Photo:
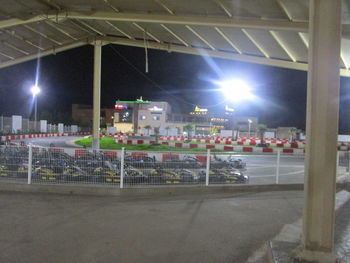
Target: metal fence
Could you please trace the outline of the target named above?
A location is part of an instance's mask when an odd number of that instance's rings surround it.
[[[0,146],[0,179],[19,180],[34,184],[45,184],[49,183],[62,184],[92,184],[113,185],[120,188],[129,187],[169,185],[201,185],[206,186],[216,184],[253,184],[304,183],[304,157],[280,154],[274,155],[270,154],[258,155],[238,155],[238,153],[212,153],[209,149],[206,153],[200,152],[189,153],[179,152],[141,152],[121,150],[117,151],[107,150],[97,151],[81,148],[64,148],[30,146]],[[347,152],[339,157],[339,170],[343,170],[349,166],[349,156]]]

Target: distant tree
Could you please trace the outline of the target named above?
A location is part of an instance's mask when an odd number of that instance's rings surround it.
[[[287,131],[289,131],[290,139],[291,142],[294,142],[296,137],[297,128],[293,127],[292,127]]]
[[[190,134],[194,129],[194,125],[191,123],[189,123],[185,125],[184,124],[183,129],[186,133],[187,132],[188,135],[190,135]]]
[[[259,135],[261,142],[260,140],[260,144],[263,144],[264,136],[264,135],[268,128],[267,129],[267,125],[263,124],[258,124],[257,128],[257,132]]]
[[[218,133],[218,129],[215,127],[211,127],[211,135],[214,135]]]
[[[154,127],[153,129],[155,137],[156,143],[157,145],[159,143],[159,139],[160,127]]]
[[[143,128],[147,130],[148,135],[150,135],[150,130],[153,128],[149,125],[147,125]]]
[[[165,127],[166,133],[167,137],[170,129],[170,128],[168,125],[167,127]]]

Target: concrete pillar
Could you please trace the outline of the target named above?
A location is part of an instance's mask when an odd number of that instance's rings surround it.
[[[309,31],[309,59],[307,101],[307,121],[306,125],[307,139],[305,162],[305,196],[303,226],[302,249],[300,257],[305,260],[319,262],[334,262],[334,251],[335,193],[337,145],[340,78],[339,74],[341,33],[341,0],[310,0]]]
[[[101,87],[101,61],[102,45],[101,41],[97,41],[94,46],[94,68],[93,89],[93,139],[92,148],[97,151],[100,147],[99,139],[100,117],[100,109]]]

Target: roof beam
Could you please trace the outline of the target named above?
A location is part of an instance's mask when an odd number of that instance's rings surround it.
[[[179,36],[173,31],[169,28],[163,24],[160,24],[164,29],[177,39],[184,45],[187,47],[190,46],[186,41]]]
[[[296,62],[297,61],[295,57],[292,53],[287,47],[286,45],[274,31],[269,31],[272,36],[275,40],[285,52],[289,57],[292,61]]]
[[[171,45],[163,43],[149,42],[148,44],[148,48],[159,50],[163,50],[169,52],[175,52],[189,54],[194,55],[207,56],[224,59],[233,60],[251,63],[255,63],[259,64],[279,67],[299,70],[308,71],[308,66],[306,63],[294,62],[282,60],[254,56],[225,52],[214,50],[210,50],[201,48],[197,48],[187,47],[175,45]],[[123,38],[111,37],[100,37],[99,39],[107,43],[138,47],[144,48],[144,42],[140,40],[131,40]],[[350,77],[350,70],[340,69],[341,76]]]
[[[0,63],[0,68],[3,68],[7,67],[21,63],[36,59],[40,57],[46,56],[64,51],[86,45],[92,41],[88,39],[85,41],[81,40],[70,44],[60,46],[45,50],[36,54],[25,56],[11,60],[6,62]]]
[[[157,3],[165,9],[169,14],[174,15],[176,14],[169,8],[160,0],[155,0],[156,4]]]
[[[121,11],[107,0],[103,0],[104,3],[114,11],[116,12],[120,12]]]
[[[214,0],[215,3],[225,12],[228,17],[233,17],[233,16],[230,10],[219,0]]]
[[[83,21],[81,21],[79,20],[78,22],[87,28],[94,32],[98,34],[99,35],[104,36],[106,35],[102,32],[98,30],[94,27],[90,25]]]
[[[12,31],[5,29],[2,31],[13,37],[28,44],[29,45],[40,50],[44,50],[45,49],[40,46],[27,39],[26,39],[23,37],[15,33],[15,31]]]
[[[228,38],[224,32],[217,27],[215,27],[215,29],[226,41],[227,42],[228,42],[231,47],[240,54],[242,54],[242,51],[231,41],[232,40]]]
[[[156,37],[145,29],[139,25],[137,23],[133,22],[133,25],[143,32],[144,33],[150,37],[157,42],[160,43],[161,41]]]
[[[242,31],[248,38],[258,49],[263,55],[264,53],[264,56],[268,58],[270,57],[269,55],[264,49],[258,42],[255,38],[251,36],[251,34],[244,29],[241,29]]]
[[[21,53],[25,55],[29,55],[30,53],[20,48],[19,48],[16,46],[5,41],[2,41],[1,43],[6,46]]]
[[[47,16],[42,15],[38,15],[28,19],[23,19],[14,18],[6,20],[0,20],[0,29],[2,29],[15,26],[27,24],[41,21],[55,17],[53,15]]]
[[[111,12],[106,12],[98,11],[94,12],[76,11],[69,11],[65,12],[58,12],[57,17],[90,20],[102,20],[147,23],[187,25],[215,26],[220,27],[249,28],[277,30],[284,30],[300,32],[308,32],[308,22],[296,22],[277,20],[269,20],[234,18],[225,17],[225,18],[209,16],[189,16],[167,15],[152,14]]]
[[[41,36],[54,43],[58,45],[62,45],[63,44],[58,41],[54,39],[39,31],[35,29],[28,25],[23,25],[25,28]]]
[[[71,39],[76,41],[77,39],[77,38],[73,36],[69,33],[63,29],[59,27],[59,26],[54,23],[50,21],[45,21],[46,23],[47,24],[55,29],[61,33],[65,35]]]
[[[186,28],[189,30],[195,35],[202,41],[210,48],[213,50],[215,50],[214,46],[211,44],[203,37],[196,31],[192,28],[190,26],[186,25]]]
[[[14,57],[11,56],[6,54],[7,53],[0,52],[0,55],[7,58],[11,60],[14,60]]]
[[[115,30],[119,32],[125,36],[130,39],[132,39],[134,38],[122,30],[121,29],[110,22],[109,21],[105,21],[106,25],[107,24]]]

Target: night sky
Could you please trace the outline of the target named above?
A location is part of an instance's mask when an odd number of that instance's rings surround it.
[[[113,107],[116,99],[127,100],[142,96],[146,99],[168,101],[176,112],[189,112],[196,105],[207,108],[211,111],[218,112],[228,103],[218,90],[215,81],[234,78],[244,79],[252,88],[257,99],[253,101],[232,105],[236,110],[238,115],[257,116],[261,123],[266,123],[269,127],[286,126],[294,126],[305,129],[305,120],[307,76],[306,72],[247,63],[160,51],[148,50],[149,73],[145,73],[145,54],[144,49],[119,46],[115,45],[103,46],[102,67],[101,107]],[[70,112],[72,103],[92,104],[93,54],[93,46],[86,46],[47,57],[41,58],[39,84],[42,89],[38,103],[38,110]],[[20,114],[26,117],[30,115],[32,98],[29,90],[35,80],[37,61],[32,61],[0,70],[0,114],[7,116],[14,114]],[[350,133],[350,78],[341,78],[340,134]]]

